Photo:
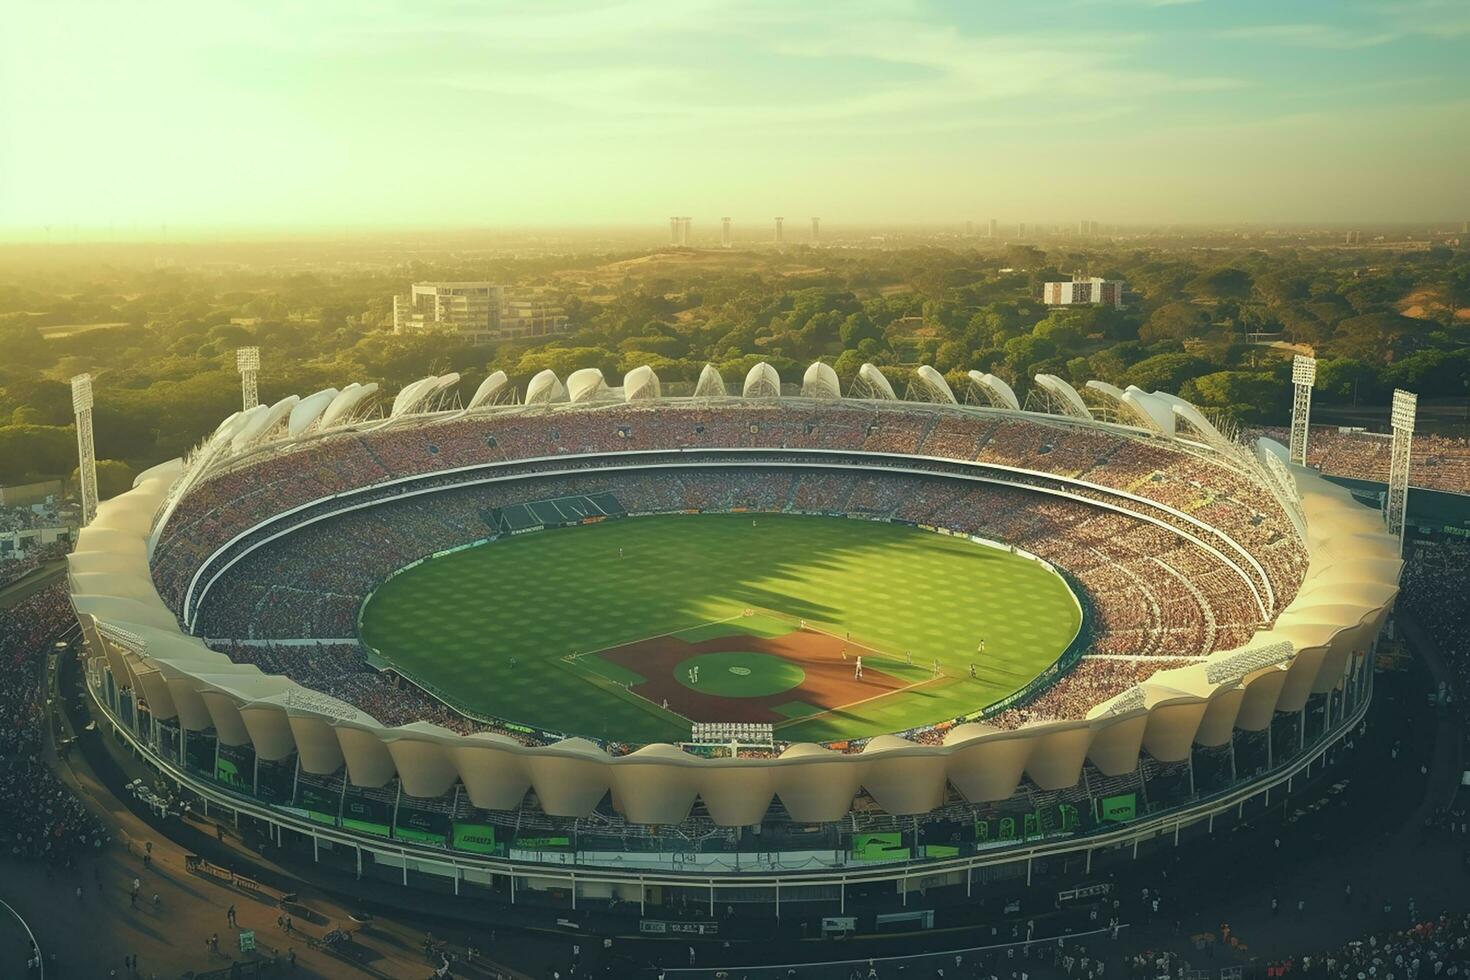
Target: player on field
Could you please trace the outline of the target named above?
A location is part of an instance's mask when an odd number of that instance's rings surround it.
[[[857,655],[855,663],[855,679],[861,680],[863,677],[863,666],[862,655]]]

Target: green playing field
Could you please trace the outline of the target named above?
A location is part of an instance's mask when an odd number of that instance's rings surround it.
[[[899,667],[909,654],[917,667],[939,662],[944,679],[783,726],[779,737],[794,741],[851,738],[910,728],[975,711],[1018,690],[1054,661],[1076,637],[1082,621],[1075,601],[1062,578],[1033,561],[957,538],[900,525],[795,515],[720,514],[631,518],[515,536],[425,562],[389,580],[370,597],[363,612],[363,640],[396,667],[474,711],[541,728],[632,742],[673,741],[688,738],[688,722],[627,691],[609,664],[586,670],[568,658],[675,631],[684,639],[721,635],[719,623],[754,607],[845,637],[868,649],[872,668]],[[750,681],[754,689],[773,682],[766,677]]]

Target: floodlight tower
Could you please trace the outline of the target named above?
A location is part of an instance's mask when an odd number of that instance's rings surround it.
[[[1292,372],[1294,395],[1289,450],[1289,460],[1298,465],[1307,466],[1307,447],[1311,401],[1311,391],[1315,384],[1316,370],[1316,358],[1300,355],[1295,355]]]
[[[259,405],[258,390],[258,374],[260,366],[260,347],[252,346],[237,349],[237,367],[241,380],[243,410],[247,411]]]
[[[87,526],[96,514],[98,498],[92,414],[94,401],[91,374],[81,374],[71,378],[71,388],[78,444],[79,471],[82,509],[82,525]]]
[[[1386,521],[1389,533],[1399,536],[1401,550],[1405,529],[1407,500],[1412,438],[1415,425],[1417,405],[1417,394],[1395,389],[1391,412],[1392,437],[1390,475],[1388,488]]]
[[[815,216],[810,218],[811,226],[811,239],[814,244],[819,241],[819,228],[820,218]]]
[[[774,218],[775,224],[775,242],[780,244],[783,240],[783,229],[784,217],[779,216]]]
[[[722,248],[730,248],[732,244],[731,237],[731,218],[727,216],[721,218],[722,224]]]

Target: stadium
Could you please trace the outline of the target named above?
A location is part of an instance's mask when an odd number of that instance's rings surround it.
[[[364,874],[431,888],[652,901],[651,889],[711,903],[845,902],[850,886],[971,888],[973,883],[1126,852],[1243,815],[1306,774],[1362,719],[1372,693],[1371,653],[1398,590],[1400,545],[1379,514],[1263,438],[1249,444],[1177,396],[1039,375],[1024,407],[1003,379],[972,370],[959,385],[922,366],[898,389],[869,363],[845,393],[830,366],[813,363],[796,386],[762,362],[732,386],[712,367],[684,391],[641,366],[613,385],[596,369],[535,376],[521,392],[499,371],[462,395],[458,374],[425,378],[382,400],[375,385],[350,385],[235,413],[189,456],[142,473],[131,491],[103,503],[69,558],[72,601],[86,639],[88,689],[110,726],[165,778],[206,807],[270,825],[272,839]]]

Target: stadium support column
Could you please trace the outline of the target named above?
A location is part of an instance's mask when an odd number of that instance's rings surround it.
[[[81,519],[84,527],[95,517],[98,501],[95,452],[93,433],[93,397],[92,380],[90,374],[82,374],[71,378],[71,387],[78,446],[79,476],[82,511]]]
[[[1416,419],[1417,395],[1400,389],[1394,392],[1391,414],[1392,438],[1390,473],[1387,498],[1386,516],[1387,530],[1399,538],[1401,553],[1405,527],[1412,438]]]
[[[258,390],[258,374],[260,366],[260,350],[258,346],[237,348],[237,368],[241,378],[242,402],[243,410],[247,411],[259,405]]]
[[[1298,465],[1307,466],[1307,443],[1311,401],[1311,392],[1316,378],[1316,363],[1314,358],[1301,355],[1295,355],[1292,373],[1294,392],[1289,452],[1290,461]]]

